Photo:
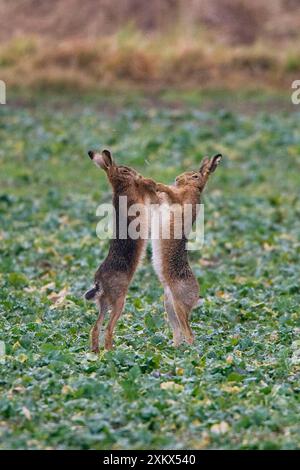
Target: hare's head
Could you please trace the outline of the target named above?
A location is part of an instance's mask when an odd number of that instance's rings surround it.
[[[176,186],[192,186],[202,190],[204,187],[210,174],[210,173],[214,172],[221,160],[222,156],[221,154],[217,154],[217,155],[211,158],[205,157],[201,163],[199,170],[197,171],[186,172],[178,176],[175,181]]]
[[[119,184],[123,186],[124,185],[129,184],[133,181],[137,181],[142,177],[135,170],[129,167],[121,165],[118,165],[115,163],[109,150],[103,150],[102,153],[91,151],[87,152],[89,156],[94,163],[105,171],[111,184],[115,185]]]

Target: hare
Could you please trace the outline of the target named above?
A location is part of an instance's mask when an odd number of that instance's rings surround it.
[[[199,303],[199,290],[198,283],[189,265],[186,246],[187,234],[183,234],[180,238],[176,238],[175,229],[178,224],[183,228],[184,223],[182,207],[186,204],[192,204],[192,224],[196,219],[196,205],[200,203],[200,197],[211,173],[214,172],[223,157],[219,154],[211,158],[206,157],[202,162],[199,171],[186,172],[176,178],[175,186],[167,186],[158,182],[156,186],[161,204],[177,204],[181,210],[170,214],[170,235],[169,239],[162,238],[161,231],[157,239],[152,236],[153,265],[164,288],[164,303],[170,325],[173,331],[173,342],[176,347],[182,340],[182,333],[187,343],[193,344],[193,334],[189,322],[190,311]]]
[[[94,279],[94,287],[84,294],[87,300],[95,300],[99,310],[99,316],[91,332],[91,349],[94,353],[99,351],[99,335],[106,312],[111,311],[105,334],[105,349],[112,349],[113,332],[117,321],[122,313],[128,288],[131,281],[144,252],[148,237],[134,239],[128,236],[127,229],[133,218],[128,215],[127,208],[138,203],[146,205],[152,200],[156,202],[156,185],[153,180],[144,178],[133,169],[126,166],[116,165],[109,150],[103,150],[101,154],[91,151],[87,153],[94,163],[105,171],[113,190],[113,205],[116,211],[115,238],[111,240],[108,254],[106,258],[96,271]],[[121,214],[124,218],[126,227],[126,237],[121,236],[120,214],[120,196],[127,196],[127,206]],[[140,217],[144,234],[148,232],[148,216],[144,212]]]

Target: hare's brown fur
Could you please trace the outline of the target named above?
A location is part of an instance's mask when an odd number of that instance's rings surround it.
[[[99,316],[91,332],[91,348],[94,353],[99,351],[99,334],[106,312],[111,311],[105,334],[105,349],[112,349],[113,332],[117,321],[122,313],[128,288],[139,262],[144,252],[147,240],[142,238],[133,239],[128,237],[124,239],[120,238],[119,216],[119,199],[121,195],[127,197],[127,208],[136,203],[146,204],[151,200],[156,200],[156,185],[153,180],[144,178],[133,169],[128,167],[116,165],[107,149],[100,154],[89,151],[90,158],[105,171],[113,190],[113,203],[116,214],[116,237],[111,240],[108,255],[95,273],[95,287],[86,294],[86,298],[94,297],[99,309]],[[127,229],[132,218],[128,216],[126,211]],[[145,226],[149,222],[145,219],[141,222]]]
[[[186,246],[187,240],[184,234],[181,239],[176,239],[174,235],[174,230],[176,214],[171,214],[170,233],[170,239],[161,238],[157,240],[152,239],[153,257],[153,261],[154,267],[164,287],[164,301],[170,324],[173,331],[173,340],[175,345],[181,344],[182,334],[188,343],[193,343],[193,334],[189,322],[189,316],[191,311],[197,304],[199,300],[199,288],[197,280],[194,275],[189,264]],[[168,186],[161,184],[157,184],[157,189],[159,192],[160,203],[178,204],[182,207],[186,204],[192,204],[193,223],[195,221],[196,215],[196,205],[200,203],[200,197],[210,175],[216,168],[221,158],[221,154],[210,159],[205,157],[198,172],[188,172],[177,177],[175,186]],[[183,224],[183,217],[179,222]]]

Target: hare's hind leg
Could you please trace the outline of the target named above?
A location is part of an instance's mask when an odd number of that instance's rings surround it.
[[[190,326],[189,319],[191,310],[195,307],[198,301],[199,297],[199,291],[198,284],[195,278],[192,277],[174,284],[172,287],[172,293],[174,309],[176,313],[179,322],[185,339],[189,344],[192,344],[194,340],[194,336]]]
[[[175,298],[173,298],[174,309],[181,327],[182,332],[185,339],[189,344],[192,344],[194,340],[194,336],[190,326],[189,323],[189,318],[190,310],[192,310],[180,300]]]
[[[173,343],[175,347],[179,345],[182,342],[181,327],[175,311],[174,309],[172,295],[170,290],[168,286],[165,286],[164,293],[164,303],[165,307],[168,317],[169,322],[173,332]]]
[[[96,322],[93,327],[91,331],[91,348],[92,352],[98,353],[99,351],[99,338],[101,327],[103,323],[105,315],[108,309],[108,307],[107,303],[103,297],[101,297],[97,300],[97,304],[99,309],[99,314]]]
[[[113,343],[113,335],[114,329],[118,320],[122,313],[124,307],[125,299],[125,295],[123,295],[117,299],[112,306],[112,309],[110,314],[110,318],[106,328],[105,335],[105,349],[109,350],[112,349]]]

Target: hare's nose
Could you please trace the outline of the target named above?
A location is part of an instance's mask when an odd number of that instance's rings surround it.
[[[93,161],[94,156],[94,152],[90,150],[91,151],[88,151],[89,158],[90,157]]]

